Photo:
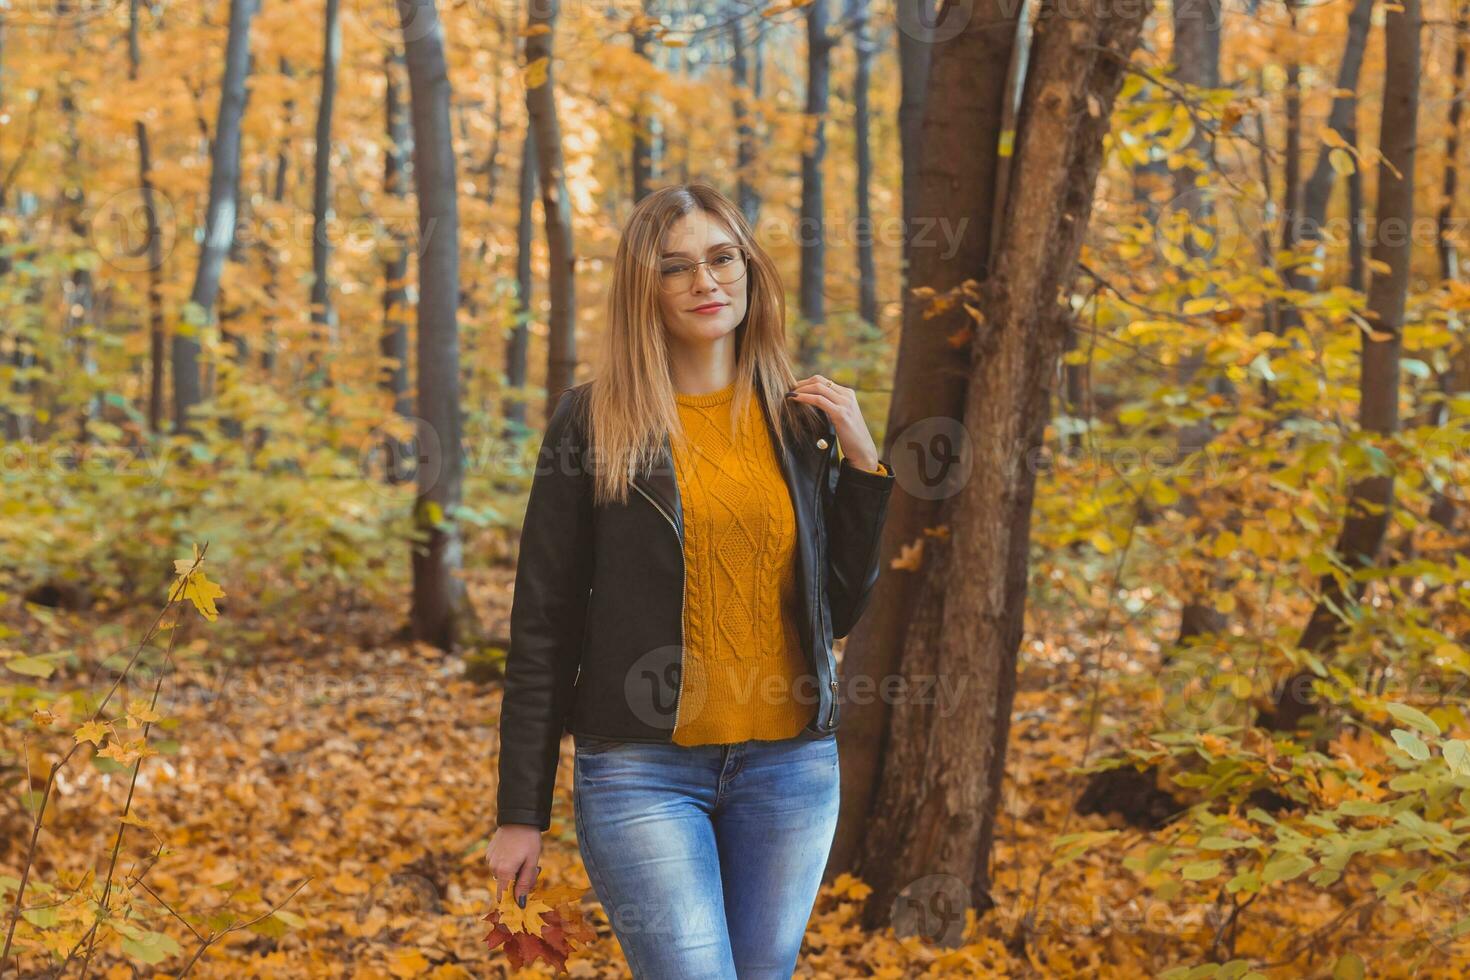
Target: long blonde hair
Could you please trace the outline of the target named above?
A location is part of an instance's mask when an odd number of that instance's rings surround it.
[[[750,398],[761,398],[774,424],[777,454],[785,449],[785,432],[780,420],[816,432],[819,410],[783,397],[796,383],[787,348],[784,288],[772,259],[757,242],[740,210],[713,186],[700,182],[667,186],[650,193],[636,204],[621,234],[614,259],[599,373],[589,382],[590,442],[595,459],[594,503],[626,502],[630,477],[653,463],[666,436],[676,445],[683,437],[671,375],[668,343],[659,308],[660,260],[665,233],[684,216],[699,208],[720,223],[747,255],[748,302],[746,315],[735,330],[736,358],[732,420],[745,419]]]

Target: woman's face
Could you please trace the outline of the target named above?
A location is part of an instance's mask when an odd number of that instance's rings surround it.
[[[749,269],[738,279],[729,284],[717,282],[708,262],[694,268],[692,282],[685,282],[672,291],[663,287],[668,281],[664,272],[685,268],[696,262],[713,258],[724,249],[734,248],[736,243],[720,223],[701,209],[682,216],[667,232],[657,260],[656,278],[659,282],[659,304],[665,327],[676,341],[691,344],[710,343],[733,331],[746,315],[748,297]],[[716,267],[716,275],[724,271]]]

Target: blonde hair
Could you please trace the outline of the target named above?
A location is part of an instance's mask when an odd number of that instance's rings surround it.
[[[666,186],[650,193],[636,204],[621,234],[614,259],[599,373],[589,382],[589,440],[594,456],[594,503],[626,502],[631,476],[654,463],[666,435],[676,444],[683,438],[670,370],[668,343],[659,305],[661,255],[665,233],[685,215],[699,209],[718,222],[747,255],[747,313],[735,330],[736,359],[732,419],[744,419],[752,397],[762,399],[774,424],[777,454],[784,450],[785,434],[781,420],[817,431],[819,410],[783,397],[796,383],[787,347],[784,288],[772,259],[756,241],[740,210],[720,192],[704,182]]]

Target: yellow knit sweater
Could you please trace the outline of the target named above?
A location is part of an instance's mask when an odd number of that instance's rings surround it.
[[[796,523],[790,495],[758,402],[753,396],[736,440],[728,434],[735,383],[705,395],[675,394],[688,448],[674,442],[674,459],[685,530],[685,655],[674,743],[686,745],[781,739],[797,735],[815,711],[816,692],[810,681],[797,683],[807,673],[797,626],[800,605],[796,590]]]

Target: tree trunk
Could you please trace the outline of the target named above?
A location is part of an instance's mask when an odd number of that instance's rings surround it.
[[[733,113],[736,123],[737,146],[736,175],[737,203],[748,224],[755,228],[759,215],[760,201],[752,181],[757,155],[755,136],[750,109],[745,96],[751,89],[750,67],[746,52],[743,20],[738,14],[743,8],[737,4],[727,6],[728,30],[732,54],[732,79],[734,92]],[[760,20],[755,28],[758,32],[764,30],[764,22]]]
[[[518,193],[519,198],[517,232],[517,300],[516,319],[506,347],[506,386],[512,389],[521,389],[528,384],[529,323],[532,316],[532,301],[534,280],[532,271],[533,211],[537,181],[534,133],[528,127],[523,141]],[[504,400],[503,415],[507,423],[513,422],[524,428],[527,423],[526,402],[523,396],[511,395]],[[508,439],[514,435],[508,424],[505,435]]]
[[[1441,205],[1438,216],[1438,232],[1437,239],[1441,278],[1447,281],[1458,281],[1459,264],[1457,248],[1452,236],[1452,221],[1457,193],[1458,157],[1459,135],[1463,105],[1463,90],[1466,74],[1467,40],[1470,36],[1470,4],[1462,2],[1458,5],[1455,34],[1455,51],[1452,73],[1452,96],[1448,115]]]
[[[1385,11],[1385,80],[1379,144],[1382,154],[1378,176],[1377,229],[1372,248],[1373,261],[1389,271],[1371,276],[1366,316],[1373,333],[1362,338],[1359,423],[1362,430],[1387,437],[1398,430],[1399,358],[1412,251],[1413,191],[1420,63],[1420,0],[1402,0],[1401,9],[1390,8]],[[1346,565],[1355,570],[1373,565],[1392,514],[1393,475],[1375,475],[1359,481],[1350,489],[1346,515],[1335,549]],[[1344,625],[1338,613],[1361,596],[1361,582],[1350,579],[1345,585],[1329,573],[1318,584],[1323,597],[1314,609],[1297,646],[1325,660],[1340,639]],[[1262,724],[1277,730],[1292,731],[1316,708],[1310,685],[1315,675],[1305,670],[1289,678],[1277,696],[1275,710],[1262,717]]]
[[[910,485],[942,489],[952,479],[953,463],[942,456],[946,440],[960,429],[956,421],[936,428],[924,420],[959,420],[964,410],[969,353],[949,340],[970,328],[971,320],[958,303],[926,319],[927,302],[910,291],[920,287],[944,294],[988,276],[998,146],[1002,127],[1002,103],[1014,31],[993,26],[1004,20],[1012,29],[1017,15],[1009,0],[985,0],[965,18],[960,32],[933,46],[926,93],[911,104],[922,109],[921,126],[913,141],[913,210],[905,224],[905,249],[911,263],[883,452],[902,476],[889,504],[880,551],[885,556],[897,556],[902,548],[919,545],[924,566],[918,571],[889,571],[878,578],[861,628],[845,640],[842,675],[878,682],[897,675],[917,608],[921,583],[935,575],[925,531],[941,523],[939,492],[916,493]],[[842,812],[826,870],[829,878],[856,865],[885,765],[885,745],[893,705],[883,698],[855,698],[844,704],[840,734]],[[954,242],[952,253],[937,246],[947,237]]]
[[[1212,89],[1220,88],[1221,12],[1220,0],[1174,0],[1174,47],[1175,80],[1193,88]],[[1210,599],[1219,585],[1208,580],[1187,585],[1181,612],[1178,642],[1182,643],[1194,637],[1221,631],[1227,622]],[[1209,227],[1213,218],[1209,198],[1197,192],[1194,168],[1184,167],[1174,172],[1175,195],[1188,215],[1190,227]],[[1209,419],[1181,428],[1175,447],[1181,462],[1206,448],[1215,434]],[[1178,383],[1186,390],[1205,362],[1204,352],[1197,349],[1183,352],[1177,370]],[[1197,502],[1191,493],[1182,497],[1179,510],[1192,519],[1198,516]],[[1230,394],[1229,382],[1218,374],[1208,381],[1211,394]],[[1207,152],[1207,141],[1198,130],[1189,147],[1201,157]],[[1182,247],[1191,257],[1204,255],[1191,236],[1186,236]]]
[[[859,314],[866,323],[877,326],[878,312],[870,190],[873,173],[873,165],[870,145],[868,100],[872,57],[875,47],[868,30],[868,0],[850,0],[846,20],[851,24],[855,51],[855,64],[853,102],[854,112],[854,137],[856,144],[856,180],[857,260],[859,279]]]
[[[413,167],[418,206],[417,412],[420,419],[418,484],[415,514],[417,528],[428,537],[413,550],[412,637],[450,651],[470,633],[474,619],[459,574],[462,567],[462,544],[455,518],[462,490],[462,461],[457,314],[459,299],[459,227],[456,171],[450,119],[450,89],[445,58],[444,31],[435,4],[424,0],[397,0],[404,40],[410,91],[414,150]]]
[[[251,24],[257,0],[232,0],[218,114],[212,149],[211,172],[204,238],[190,298],[197,318],[189,333],[176,330],[172,338],[175,431],[193,433],[188,414],[202,399],[199,359],[200,343],[198,333],[206,329],[213,316],[225,258],[234,238],[238,208],[238,188],[242,122],[245,106]]]
[[[527,66],[545,59],[544,81],[536,85],[528,84],[526,98],[538,163],[538,173],[548,246],[550,305],[545,415],[548,420],[562,392],[574,383],[576,362],[575,256],[573,246],[570,203],[566,188],[559,124],[554,98],[553,43],[559,0],[529,0],[528,26],[546,30],[528,35],[525,44]]]
[[[633,107],[631,122],[633,137],[631,168],[631,181],[632,203],[636,203],[648,194],[651,189],[654,176],[651,145],[652,135],[649,128],[650,104],[640,93]],[[651,33],[647,27],[650,22],[645,1],[643,11],[635,15],[632,27],[632,53],[648,62],[647,48]]]
[[[313,201],[313,240],[312,244],[313,274],[310,303],[315,345],[311,353],[313,365],[311,385],[330,386],[330,375],[326,365],[337,345],[337,316],[332,304],[329,276],[329,265],[332,249],[329,224],[332,217],[331,159],[332,151],[332,121],[341,55],[340,0],[326,0],[324,40],[318,111],[315,130]]]
[[[913,209],[903,226],[910,273],[904,295],[904,326],[900,336],[883,453],[904,477],[888,505],[880,550],[886,561],[907,547],[927,548],[926,528],[941,524],[939,493],[910,490],[910,474],[926,488],[944,488],[954,465],[938,455],[944,438],[959,426],[934,431],[925,419],[961,419],[970,355],[949,340],[969,328],[970,318],[958,304],[925,320],[926,303],[910,293],[921,286],[943,294],[969,281],[984,281],[991,265],[991,231],[1005,87],[1013,30],[993,28],[1000,21],[1017,19],[1009,0],[982,0],[955,36],[933,46],[932,67],[925,75],[928,93],[912,102],[924,114],[913,144]],[[845,716],[837,735],[841,746],[842,812],[828,864],[828,877],[855,867],[883,772],[891,704],[884,698],[849,698],[842,707]],[[927,556],[920,572],[889,571],[879,576],[860,629],[845,641],[841,674],[880,684],[897,675],[923,577],[933,573]],[[937,245],[947,237],[954,240],[953,254]]]
[[[407,418],[413,411],[408,394],[410,326],[407,317],[410,304],[408,287],[410,243],[397,228],[390,230],[392,246],[384,263],[384,321],[380,349],[385,361],[380,384],[391,396],[396,413]],[[385,94],[387,149],[385,155],[384,190],[386,195],[400,200],[407,199],[413,138],[410,120],[403,100],[401,77],[405,69],[403,50],[394,48],[385,59]],[[407,455],[411,448],[391,435],[385,439],[385,482],[395,485],[408,479]]]
[[[167,339],[162,298],[162,237],[157,214],[157,197],[152,176],[151,149],[148,129],[141,118],[135,121],[135,135],[138,143],[139,181],[145,220],[143,248],[148,272],[147,304],[149,315],[150,355],[149,360],[149,395],[147,415],[150,432],[161,433],[164,408]],[[141,0],[130,0],[128,41],[130,81],[137,81],[141,67],[140,14]]]
[[[1301,180],[1302,134],[1300,52],[1302,41],[1297,18],[1298,7],[1304,0],[1284,0],[1291,27],[1290,51],[1286,60],[1285,121],[1285,143],[1282,166],[1282,221],[1280,249],[1286,255],[1293,253],[1300,243],[1302,190]],[[1299,324],[1291,304],[1278,300],[1274,302],[1275,312],[1269,321],[1280,335],[1285,336],[1291,327]],[[1275,404],[1276,394],[1269,381],[1262,380],[1261,390],[1265,404],[1269,407]],[[1284,272],[1283,279],[1290,286],[1300,282],[1299,266],[1291,265]]]
[[[1325,144],[1319,151],[1301,196],[1301,211],[1293,244],[1318,243],[1316,258],[1311,265],[1294,266],[1286,272],[1285,280],[1291,288],[1311,292],[1318,288],[1318,264],[1323,256],[1320,242],[1337,173],[1331,164],[1331,146]],[[1356,131],[1357,92],[1374,0],[1356,0],[1349,16],[1346,38],[1326,127],[1346,138],[1348,131]],[[1293,305],[1286,305],[1281,312],[1281,333],[1301,323],[1299,312]]]
[[[261,351],[260,366],[267,377],[273,377],[276,371],[278,354],[275,333],[276,318],[272,312],[265,317],[264,338]],[[272,200],[279,203],[285,200],[289,159],[287,149],[289,144],[287,138],[282,138],[277,148],[273,187],[271,193]],[[267,275],[265,289],[273,301],[277,296],[279,271],[276,256],[268,241],[262,240],[261,247]],[[293,73],[291,63],[284,56],[279,59],[279,73],[289,79]],[[283,113],[288,127],[294,112],[294,100],[287,98],[283,103]],[[256,431],[260,437],[264,437],[266,430],[262,427]]]
[[[899,699],[893,707],[882,778],[856,861],[856,873],[873,887],[861,919],[868,929],[891,923],[899,934],[921,933],[946,946],[957,941],[966,906],[990,907],[990,855],[1004,764],[1028,581],[1029,522],[1040,446],[1065,340],[1068,312],[1058,299],[1069,294],[1088,220],[1113,104],[1148,6],[1107,4],[1096,0],[1059,9],[1049,2],[1040,13],[1023,94],[1014,158],[1015,185],[1006,198],[1003,226],[979,303],[983,315],[973,336],[961,418],[972,447],[969,471],[940,505],[940,519],[952,532],[925,562],[916,615],[903,644],[902,676],[930,695]],[[929,97],[933,111],[942,108],[944,48],[938,50]],[[932,911],[938,901],[951,901],[955,919],[914,921],[908,913]],[[953,694],[921,688],[926,679],[950,680]],[[977,19],[1003,33],[994,18]]]
[[[829,91],[831,39],[828,34],[827,0],[813,0],[806,8],[807,40],[807,87],[804,114],[805,129],[801,157],[802,190],[797,235],[801,260],[798,289],[802,326],[797,353],[798,371],[804,376],[816,371],[816,332],[825,321],[824,284],[824,263],[825,257],[823,171],[825,152],[825,122]]]
[[[902,261],[905,294],[911,279],[910,238],[917,211],[917,199],[920,179],[919,166],[920,141],[924,124],[924,101],[934,44],[934,23],[931,4],[924,0],[904,0],[899,6],[898,54],[900,69],[900,99],[898,118],[902,172],[902,215],[905,232]],[[950,16],[957,16],[954,10],[946,8]]]

